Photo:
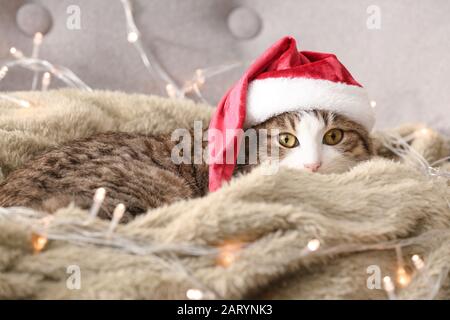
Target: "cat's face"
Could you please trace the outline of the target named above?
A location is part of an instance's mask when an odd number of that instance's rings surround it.
[[[279,135],[268,135],[272,145],[278,144],[279,149],[279,161],[280,165],[313,172],[326,173],[337,173],[345,171],[362,161],[369,159],[373,153],[371,140],[367,131],[363,126],[339,114],[323,111],[312,110],[299,112],[289,112],[274,117],[253,128],[257,130],[262,129],[275,129],[279,130]],[[259,159],[263,161],[268,159]]]

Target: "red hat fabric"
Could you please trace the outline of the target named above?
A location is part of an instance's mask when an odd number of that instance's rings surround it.
[[[243,129],[262,123],[272,117],[286,112],[313,109],[319,109],[337,112],[346,116],[360,123],[370,131],[374,124],[374,114],[366,91],[352,76],[333,54],[304,51],[298,52],[295,40],[291,37],[284,37],[277,42],[262,54],[248,69],[241,78],[225,95],[219,103],[210,123],[208,132],[209,164],[209,191],[214,191],[221,187],[222,182],[231,180],[239,150],[240,138]]]

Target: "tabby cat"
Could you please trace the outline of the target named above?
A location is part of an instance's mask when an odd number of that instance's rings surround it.
[[[205,196],[208,191],[208,167],[206,163],[198,164],[175,164],[171,158],[171,151],[179,141],[172,141],[170,135],[155,136],[133,133],[110,132],[98,134],[84,139],[73,141],[43,153],[9,175],[0,185],[0,207],[24,206],[46,211],[52,212],[73,202],[81,208],[90,208],[95,189],[102,187],[106,189],[107,195],[99,213],[100,217],[110,219],[117,203],[124,203],[127,209],[122,222],[128,221],[137,215],[144,213],[149,209],[172,203],[178,200]],[[289,112],[274,117],[254,127],[256,131],[263,129],[277,129],[280,134],[267,136],[279,146],[279,161],[280,165],[321,173],[344,172],[359,162],[369,159],[372,154],[372,143],[366,128],[340,114],[325,111],[311,110],[312,111]],[[256,165],[269,159],[258,157],[258,164],[242,164],[237,166],[236,174],[249,171]]]

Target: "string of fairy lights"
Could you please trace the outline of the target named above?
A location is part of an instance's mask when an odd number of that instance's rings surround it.
[[[182,273],[194,286],[186,290],[186,297],[190,299],[210,299],[223,298],[217,292],[213,291],[192,275],[191,271],[178,259],[176,255],[203,256],[210,256],[215,257],[216,265],[223,268],[228,268],[239,259],[240,252],[253,244],[236,240],[227,241],[221,245],[217,246],[197,245],[177,243],[170,244],[150,243],[141,239],[126,238],[114,232],[125,210],[125,206],[121,204],[117,205],[107,228],[103,229],[99,226],[93,224],[106,194],[105,188],[98,188],[93,198],[93,203],[85,220],[74,218],[61,219],[25,208],[0,208],[0,220],[5,218],[31,228],[31,247],[34,253],[38,254],[45,250],[50,241],[62,241],[78,245],[104,246],[113,248],[137,255],[151,255],[166,267]],[[293,255],[289,258],[298,262],[306,257],[311,255],[324,256],[333,256],[348,253],[364,252],[374,250],[395,250],[397,258],[396,278],[394,280],[389,276],[383,277],[383,287],[389,299],[396,300],[398,288],[404,288],[408,286],[412,279],[427,267],[422,257],[417,254],[411,255],[410,259],[415,269],[412,273],[406,270],[402,251],[403,247],[422,244],[428,239],[438,239],[442,234],[448,234],[448,230],[431,230],[416,237],[370,244],[342,244],[321,249],[321,240],[312,238],[297,255]],[[437,280],[429,283],[430,293],[427,298],[432,299],[436,297],[443,280],[448,272],[448,268],[442,270]]]
[[[240,252],[253,244],[232,239],[218,246],[195,245],[188,243],[149,243],[141,239],[128,238],[115,231],[126,209],[125,204],[118,204],[106,230],[93,223],[97,218],[98,213],[106,196],[106,189],[100,188],[95,192],[92,205],[85,220],[81,221],[74,218],[60,219],[24,208],[0,208],[0,219],[5,218],[30,226],[31,232],[31,248],[37,255],[47,248],[49,241],[64,241],[78,245],[107,246],[136,255],[152,255],[165,266],[185,275],[192,285],[185,293],[186,297],[193,300],[222,298],[219,294],[198,280],[188,268],[176,256],[180,254],[194,256],[213,256],[218,267],[227,268],[239,260]],[[383,287],[388,298],[393,300],[397,299],[399,289],[407,287],[415,276],[427,269],[427,262],[418,254],[414,254],[407,258],[416,269],[411,273],[407,268],[402,248],[419,244],[426,238],[439,236],[442,230],[434,230],[417,237],[388,242],[364,245],[346,244],[322,248],[320,239],[315,238],[308,241],[298,255],[291,258],[299,260],[311,255],[327,255],[374,250],[395,250],[397,259],[396,277],[387,276],[383,278]],[[127,0],[120,0],[125,14],[127,41],[134,46],[150,76],[165,85],[165,91],[169,97],[185,98],[193,95],[196,100],[207,102],[201,91],[207,79],[241,66],[243,62],[237,62],[220,66],[195,70],[192,78],[181,85],[160,64],[151,50],[145,48],[141,40],[141,34],[134,19],[131,2]],[[53,78],[57,78],[67,86],[88,91],[93,90],[68,68],[55,65],[48,61],[40,58],[39,51],[46,38],[39,32],[34,35],[32,51],[29,57],[15,47],[11,47],[10,52],[12,59],[7,61],[0,68],[0,81],[4,80],[11,69],[22,68],[29,70],[33,73],[31,89],[45,91],[51,86]],[[447,157],[430,164],[427,160],[410,146],[410,142],[418,136],[430,134],[430,129],[424,128],[404,137],[388,133],[381,138],[384,146],[403,161],[411,163],[430,179],[450,179],[450,172],[441,169],[437,166],[450,159]],[[0,99],[13,103],[22,108],[32,107],[35,103],[9,94],[1,93]],[[429,299],[435,298],[448,272],[448,268],[442,270],[438,279],[430,283]],[[371,106],[375,108],[376,102],[371,100]]]
[[[74,218],[58,219],[51,215],[47,215],[23,208],[0,208],[0,218],[8,218],[22,224],[29,225],[31,230],[31,246],[36,254],[42,252],[47,246],[49,241],[63,241],[79,245],[104,246],[110,247],[136,255],[152,255],[167,267],[183,273],[193,286],[185,292],[187,299],[211,299],[222,298],[218,293],[201,283],[185,265],[178,259],[176,255],[203,256],[210,256],[215,257],[217,267],[227,268],[238,260],[241,252],[254,243],[232,239],[218,246],[196,245],[188,243],[150,243],[141,239],[128,238],[114,232],[126,209],[125,204],[118,204],[115,209],[109,226],[105,229],[93,223],[97,218],[98,213],[106,196],[105,188],[98,188],[94,194],[92,205],[85,220],[81,221]],[[417,245],[423,244],[425,240],[437,239],[442,235],[448,235],[449,230],[431,230],[416,237],[370,244],[343,244],[322,248],[320,239],[314,238],[306,243],[304,249],[299,251],[298,255],[294,255],[290,258],[300,261],[307,256],[314,255],[327,256],[375,250],[395,250],[397,261],[396,273],[394,278],[387,276],[383,278],[383,287],[388,298],[394,300],[398,299],[398,291],[408,286],[414,278],[429,267],[419,254],[412,254],[408,259],[416,269],[410,272],[407,268],[402,248]],[[449,179],[449,172],[440,169],[432,166],[418,153],[412,148],[404,138],[388,133],[382,141],[385,147],[404,161],[413,161],[418,169],[431,179]],[[449,268],[443,268],[435,281],[430,278],[428,300],[436,297],[449,271]],[[406,138],[411,140],[413,136],[430,134],[429,129],[421,129]],[[440,163],[448,161],[450,157],[446,157],[435,162]]]
[[[197,245],[187,244],[149,243],[140,239],[129,239],[115,233],[117,225],[126,210],[124,204],[117,204],[108,227],[104,230],[94,224],[98,212],[105,197],[105,188],[98,188],[95,193],[92,205],[87,216],[86,220],[82,221],[72,218],[61,219],[25,208],[18,207],[6,208],[0,208],[0,220],[5,218],[31,228],[31,247],[34,253],[38,254],[45,250],[50,241],[63,241],[79,245],[107,246],[136,255],[150,255],[157,258],[159,262],[168,268],[183,274],[194,286],[186,290],[186,297],[193,300],[202,299],[213,299],[222,298],[219,294],[194,277],[192,272],[177,258],[178,254],[193,256],[210,256],[215,258],[216,265],[228,269],[239,257],[239,252],[252,243],[235,240],[227,241],[218,246]],[[318,250],[320,246],[320,239],[311,239],[300,253],[301,256],[306,256]]]
[[[386,134],[381,138],[383,146],[397,156],[404,162],[412,164],[424,174],[431,179],[440,178],[450,180],[450,172],[436,166],[450,160],[450,157],[445,157],[430,164],[427,160],[410,145],[413,140],[418,137],[428,136],[432,133],[430,129],[424,127],[406,136],[402,137],[397,134]],[[396,283],[401,287],[406,287],[411,281],[411,275],[406,271],[401,246],[396,246],[395,248],[397,259]],[[442,269],[437,281],[430,285],[430,295],[426,298],[431,299],[435,298],[438,293],[444,279],[448,276],[449,268]],[[393,300],[397,300],[396,290],[396,286],[391,277],[387,276],[383,278],[383,285],[389,299]],[[424,260],[417,254],[411,255],[411,261],[418,273],[426,267]],[[449,199],[445,199],[449,208],[450,210],[450,203]]]
[[[139,54],[141,60],[152,79],[164,85],[164,90],[169,97],[178,98],[191,98],[205,103],[210,104],[204,97],[202,93],[202,88],[208,79],[224,73],[243,65],[243,62],[234,62],[217,66],[196,69],[191,79],[187,80],[181,85],[169,74],[157,59],[150,47],[145,48],[141,39],[141,33],[136,25],[133,14],[131,2],[128,0],[120,0],[124,10],[126,23],[127,41],[135,47]],[[13,68],[23,68],[31,71],[33,75],[31,90],[36,90],[40,81],[42,91],[47,91],[51,84],[52,78],[57,78],[63,82],[66,86],[76,88],[83,90],[92,91],[92,89],[77,76],[73,71],[66,67],[55,65],[46,60],[39,58],[40,49],[44,41],[44,35],[40,32],[36,32],[33,38],[32,51],[30,56],[26,56],[22,51],[15,47],[10,47],[10,54],[14,60],[7,60],[0,68],[0,81],[2,81]],[[0,94],[0,99],[6,100],[24,108],[31,107],[33,103],[24,99],[5,94]]]

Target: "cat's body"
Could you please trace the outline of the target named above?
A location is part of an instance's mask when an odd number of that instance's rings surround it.
[[[127,209],[123,222],[137,215],[144,213],[150,208],[154,208],[180,200],[204,196],[208,191],[208,167],[206,163],[198,164],[175,164],[171,157],[172,149],[179,142],[171,141],[170,135],[158,136],[124,133],[102,133],[85,139],[74,141],[48,151],[32,160],[19,169],[11,173],[4,182],[0,184],[0,207],[23,206],[51,212],[72,202],[83,208],[90,208],[95,189],[102,187],[106,189],[107,194],[99,215],[103,218],[110,218],[117,203],[124,203]],[[340,115],[322,111],[296,112],[286,113],[272,118],[253,128],[257,131],[261,129],[278,129],[281,135],[269,136],[269,140],[280,145],[279,159],[281,165],[323,173],[345,171],[361,161],[369,159],[372,153],[371,141],[367,131],[360,125]],[[258,163],[250,165],[238,165],[236,173],[250,171],[252,167],[269,159],[258,156]]]
[[[194,165],[175,165],[171,160],[171,151],[176,142],[171,142],[170,135],[154,136],[132,133],[111,132],[98,134],[88,138],[74,141],[48,151],[27,163],[21,168],[11,173],[4,182],[0,184],[0,206],[24,206],[50,212],[67,205],[73,201],[78,207],[87,208],[91,206],[94,193],[97,188],[104,187],[107,193],[99,213],[101,218],[111,218],[115,206],[120,203],[125,203],[127,210],[123,222],[150,209],[184,199],[206,195],[208,183],[208,168],[206,164]]]

